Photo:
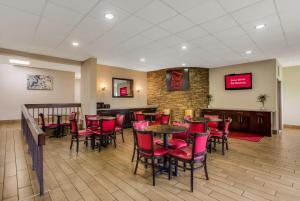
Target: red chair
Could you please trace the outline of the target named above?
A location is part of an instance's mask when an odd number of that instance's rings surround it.
[[[145,118],[144,114],[136,114],[135,117],[136,115],[136,119],[134,120],[139,121],[144,121],[145,119]]]
[[[161,114],[161,124],[164,125],[168,125],[170,120],[170,115],[163,114],[162,116]]]
[[[100,129],[96,130],[93,130],[93,132],[96,136],[96,139],[94,140],[99,140],[99,153],[101,149],[101,147],[103,144],[103,142],[109,142],[113,141],[114,143],[115,149],[116,147],[116,137],[115,133],[116,119],[103,119],[100,121],[101,123]]]
[[[76,119],[76,112],[71,112],[71,114],[68,118],[67,120],[70,122],[64,122],[62,125],[65,130],[65,128],[68,129],[68,132],[70,128],[71,130],[71,126],[70,119]]]
[[[71,142],[70,149],[72,149],[73,143],[75,140],[76,142],[76,151],[78,154],[79,146],[79,141],[85,141],[87,147],[88,144],[87,141],[92,139],[93,132],[90,130],[82,130],[78,131],[77,119],[70,119],[71,129]],[[85,139],[80,139],[83,138]]]
[[[134,148],[132,158],[131,162],[132,161],[133,163],[135,155],[137,147],[136,140],[136,132],[138,131],[142,131],[149,126],[149,122],[147,121],[140,121],[138,122],[132,122],[133,131],[134,143]]]
[[[134,174],[136,174],[138,167],[139,162],[140,162],[144,163],[147,168],[149,158],[151,161],[152,170],[153,186],[155,186],[155,166],[166,157],[169,151],[169,149],[163,148],[154,144],[153,135],[154,134],[150,131],[138,131],[136,132],[137,152],[137,156],[136,165],[135,169]],[[155,161],[156,159],[157,163],[155,165]]]
[[[184,163],[184,167],[183,165],[184,171],[188,169],[191,171],[190,184],[190,188],[192,193],[193,191],[193,178],[194,170],[197,168],[203,167],[205,172],[206,180],[208,180],[209,179],[207,169],[207,162],[206,164],[207,153],[206,148],[207,150],[207,144],[208,138],[207,127],[205,123],[201,123],[203,128],[202,132],[193,133],[193,141],[192,146],[187,147],[180,149],[174,150],[169,152],[169,179],[171,179],[171,176],[172,166],[175,165],[175,171],[177,172],[178,165],[178,161],[180,161]],[[190,169],[186,167],[186,163],[190,165]],[[196,167],[195,168],[195,164],[197,164],[200,163],[200,166]]]
[[[208,127],[211,131],[214,130],[218,130],[218,125],[219,127],[218,122],[208,122]],[[204,115],[204,118],[213,119],[217,119],[220,117],[217,115]]]
[[[43,113],[40,113],[39,116],[41,124],[41,128],[45,133],[47,129],[50,129],[54,130],[56,136],[60,135],[59,134],[59,125],[56,123],[47,124],[46,126],[45,122],[44,115]]]
[[[202,122],[192,122],[190,125],[189,132],[188,130],[189,136],[189,141],[192,142],[193,140],[193,133],[201,133],[205,131],[205,126],[207,125]]]
[[[177,126],[187,127],[187,131],[185,132],[174,134],[172,136],[172,140],[171,138],[168,142],[169,147],[172,149],[178,149],[189,146],[188,145],[188,130],[190,126],[190,124],[188,123],[183,123],[174,121],[172,124],[172,125]]]
[[[161,117],[163,113],[161,112],[156,112],[155,117],[155,121],[151,122],[151,125],[160,125],[161,123]]]
[[[192,117],[189,115],[188,115],[184,117],[184,122],[191,122],[192,121]]]
[[[123,114],[117,114],[116,117],[116,122],[115,131],[116,133],[120,133],[122,136],[122,140],[124,144],[123,126],[125,115]]]
[[[85,115],[86,127],[86,129],[95,130],[99,129],[99,122],[98,120],[94,120],[99,116],[97,115]]]
[[[142,114],[142,111],[135,111],[137,112],[133,112],[133,117],[134,121],[137,121],[137,119],[136,115],[138,114]]]
[[[232,120],[233,119],[229,118],[225,120],[223,124],[223,130],[211,130],[210,133],[210,141],[214,143],[214,148],[216,148],[216,142],[221,140],[222,148],[222,153],[224,156],[225,152],[224,145],[226,145],[226,150],[228,150],[228,141],[229,127]]]

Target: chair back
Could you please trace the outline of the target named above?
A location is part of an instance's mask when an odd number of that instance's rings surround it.
[[[77,121],[74,117],[73,119],[68,120],[70,121],[71,130],[71,134],[74,135],[78,135],[78,130]]]
[[[175,121],[171,124],[174,126],[181,126],[187,128],[187,131],[181,133],[177,133],[172,135],[172,139],[179,139],[187,141],[188,139],[188,131],[190,127],[190,123],[184,123],[176,121]]]
[[[137,122],[132,122],[133,128],[134,130],[138,131],[142,131],[149,126],[149,122],[147,121],[135,121]]]
[[[135,121],[137,121],[137,119],[136,115],[138,114],[142,114],[142,111],[135,111],[137,112],[133,112],[133,116]]]
[[[162,112],[156,112],[155,117],[155,121],[157,122],[161,122],[161,120]]]
[[[209,128],[213,128],[218,129],[218,122],[208,122],[208,126]],[[217,115],[204,115],[204,118],[213,119],[217,119],[220,117]]]
[[[39,116],[42,128],[43,132],[45,128],[45,123],[44,114],[42,113],[40,113]]]
[[[136,144],[138,149],[140,153],[145,154],[153,154],[154,147],[153,142],[153,135],[152,131],[136,131]]]
[[[224,134],[227,135],[229,134],[229,127],[232,121],[232,119],[231,118],[227,118],[226,120],[225,118],[223,129]]]
[[[164,125],[168,125],[170,120],[170,115],[168,114],[165,114],[161,115],[161,124]]]
[[[207,128],[207,123],[203,122],[193,122],[190,124],[189,133],[201,133],[206,132]]]
[[[192,120],[192,116],[188,115],[184,117],[184,122],[191,122]]]
[[[123,128],[123,126],[125,115],[123,114],[116,114],[116,126]]]
[[[193,133],[193,141],[192,156],[192,160],[194,160],[194,161],[199,159],[203,159],[202,156],[205,156],[207,152],[206,153],[207,148],[208,136],[208,132],[206,131],[207,132],[197,133]]]
[[[116,119],[102,119],[101,122],[101,133],[104,134],[110,134],[114,133],[116,124]]]
[[[85,115],[86,126],[87,130],[89,127],[89,129],[93,129],[94,127],[94,129],[99,127],[99,121],[91,120],[91,118],[96,118],[99,116],[97,115]]]
[[[136,119],[134,120],[139,121],[144,121],[145,119],[145,118],[144,114],[138,114],[140,113],[136,114]]]

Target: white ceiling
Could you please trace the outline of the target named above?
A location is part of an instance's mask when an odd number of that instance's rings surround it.
[[[180,66],[183,62],[188,66],[215,67],[272,58],[279,58],[283,65],[290,63],[289,57],[294,61],[300,58],[300,19],[299,15],[300,1],[296,0],[0,0],[0,47],[80,60],[90,57],[97,57],[99,63],[146,71],[169,67]],[[114,13],[114,20],[105,20],[104,15],[108,12]],[[266,28],[262,30],[253,29],[257,24],[266,24]],[[71,45],[72,41],[78,41],[80,46],[75,48]],[[251,56],[244,53],[248,50],[253,50]],[[188,46],[186,51],[181,50],[182,45]],[[145,58],[146,62],[140,62],[140,58]]]

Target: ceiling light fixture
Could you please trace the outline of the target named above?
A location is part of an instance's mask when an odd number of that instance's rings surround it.
[[[260,25],[256,25],[255,28],[255,29],[259,30],[257,29],[262,29],[266,27],[266,25],[264,24],[258,24]]]
[[[72,42],[72,46],[77,47],[79,46],[79,43],[77,42]]]
[[[145,62],[145,58],[141,58],[140,60],[141,62]]]
[[[28,61],[21,60],[15,59],[9,59],[9,62],[13,64],[24,65],[28,65],[31,63]]]
[[[186,66],[185,62],[184,64],[183,62],[182,66]]]
[[[251,50],[247,50],[245,53],[248,55],[252,54],[252,51]]]
[[[114,16],[112,13],[106,13],[105,16],[106,19],[111,20],[115,17]]]
[[[181,47],[182,50],[186,50],[187,48],[188,47],[184,45],[182,46]]]

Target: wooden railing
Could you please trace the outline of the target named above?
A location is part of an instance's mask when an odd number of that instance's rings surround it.
[[[43,146],[45,145],[46,133],[41,130],[40,125],[40,121],[39,114],[43,112],[47,124],[56,122],[55,115],[59,114],[67,117],[67,114],[71,114],[71,112],[75,112],[79,115],[77,115],[78,120],[81,112],[81,103],[67,103],[65,104],[28,104],[22,105],[21,112],[21,122],[22,132],[25,137],[26,141],[28,145],[28,151],[31,156],[32,160],[32,169],[36,172],[40,189],[40,195],[44,195],[44,185],[43,162]],[[63,118],[61,123],[64,123],[68,121],[68,118]]]

